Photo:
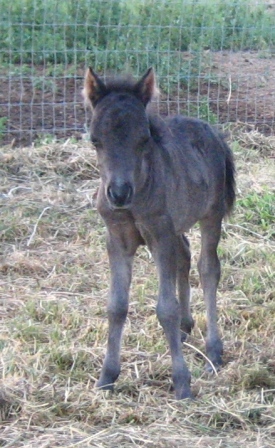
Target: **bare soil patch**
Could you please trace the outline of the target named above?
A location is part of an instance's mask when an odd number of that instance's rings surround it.
[[[275,58],[273,53],[269,52],[263,52],[262,54],[246,52],[238,53],[224,52],[211,55],[212,62],[211,73],[217,76],[221,82],[222,90],[218,89],[209,94],[210,100],[213,104],[217,101],[217,107],[216,112],[220,118],[220,122],[234,122],[239,121],[247,123],[255,124],[258,129],[267,134],[274,133],[274,115],[275,111],[274,104],[275,80],[273,75],[275,68]],[[220,108],[220,101],[222,104]]]
[[[242,52],[235,53],[229,52],[205,52],[202,56],[203,63],[199,77],[194,78],[190,87],[175,89],[175,85],[171,86],[170,93],[162,95],[156,107],[162,114],[182,112],[192,115],[200,113],[200,104],[207,102],[212,112],[216,114],[220,123],[234,122],[238,121],[255,124],[260,131],[268,135],[274,134],[275,126],[274,114],[275,70],[275,61],[274,54],[270,51],[260,53]],[[5,133],[3,133],[2,143],[9,143],[13,140],[15,145],[28,145],[43,134],[52,134],[59,138],[65,138],[72,136],[79,139],[85,130],[87,119],[87,112],[84,107],[81,93],[83,82],[84,66],[76,70],[71,67],[59,74],[51,75],[48,67],[24,67],[24,69],[13,67],[7,75],[2,75],[0,86],[0,94],[1,116],[8,118]],[[182,56],[187,61],[193,58],[192,54],[187,53]]]

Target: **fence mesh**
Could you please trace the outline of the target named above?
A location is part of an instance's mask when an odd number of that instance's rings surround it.
[[[155,106],[161,114],[182,113],[203,118],[211,122],[224,123],[238,121],[256,124],[264,132],[273,133],[275,128],[274,111],[275,73],[275,1],[237,0],[134,0],[36,0],[0,0],[0,138],[3,143],[29,144],[35,140],[50,136],[63,137],[74,136],[78,139],[85,131],[87,117],[81,94],[85,67],[91,65],[99,74],[130,72],[139,77],[149,66],[154,66],[162,93]]]

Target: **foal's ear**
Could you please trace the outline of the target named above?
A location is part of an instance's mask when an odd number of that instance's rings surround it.
[[[83,95],[85,100],[87,103],[92,105],[92,107],[95,107],[97,103],[104,95],[106,91],[106,87],[103,81],[102,82],[96,73],[95,73],[91,67],[89,67],[86,72],[84,83]]]
[[[157,90],[156,86],[154,70],[151,66],[136,85],[135,88],[137,94],[145,106],[148,104],[155,94]]]

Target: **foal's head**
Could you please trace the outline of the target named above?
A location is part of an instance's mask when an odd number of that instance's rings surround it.
[[[93,115],[91,125],[91,139],[96,149],[101,177],[105,188],[105,194],[109,204],[113,208],[126,208],[131,206],[135,193],[142,185],[145,180],[146,164],[145,160],[150,148],[150,131],[148,119],[145,110],[146,106],[151,99],[155,91],[155,79],[153,70],[149,69],[137,83],[131,79],[113,79],[105,84],[90,67],[86,74],[84,86],[84,97],[91,105],[93,109]]]

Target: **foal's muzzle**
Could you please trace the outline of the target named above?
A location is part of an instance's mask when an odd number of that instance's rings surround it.
[[[133,189],[131,185],[127,182],[128,183],[120,184],[110,184],[107,188],[107,197],[110,203],[115,207],[120,207],[122,208],[130,204],[132,199],[133,193]]]

